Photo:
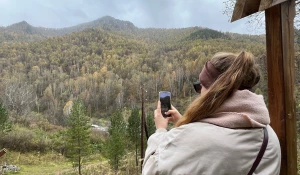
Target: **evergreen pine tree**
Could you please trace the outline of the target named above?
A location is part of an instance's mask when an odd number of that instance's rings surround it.
[[[153,116],[153,112],[152,114],[150,113],[148,113],[146,120],[147,130],[148,128],[149,138],[154,132],[155,134],[156,129]]]
[[[67,131],[67,147],[68,149],[67,154],[73,162],[76,162],[75,165],[78,166],[78,171],[80,175],[81,175],[82,165],[82,161],[83,157],[88,155],[90,152],[91,145],[90,140],[90,118],[87,116],[86,111],[84,104],[80,101],[76,101],[73,106],[71,114],[68,121],[69,127]]]
[[[3,133],[7,132],[11,130],[11,124],[8,120],[8,114],[7,110],[3,104],[1,102],[0,105],[0,132]]]
[[[117,110],[110,118],[111,125],[109,129],[109,135],[110,135],[104,146],[105,154],[109,161],[109,163],[117,173],[119,167],[119,163],[121,159],[125,153],[125,147],[126,125],[121,112],[120,110]]]
[[[129,139],[133,146],[134,146],[136,158],[136,166],[138,166],[138,151],[140,146],[141,138],[141,120],[138,108],[133,108],[130,116],[128,119],[127,132]]]

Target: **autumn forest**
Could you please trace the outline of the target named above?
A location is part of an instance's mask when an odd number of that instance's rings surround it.
[[[188,105],[197,95],[193,88],[193,82],[197,80],[203,64],[217,52],[238,52],[245,50],[253,53],[261,67],[261,81],[254,89],[256,93],[263,94],[267,103],[266,50],[265,35],[245,35],[222,32],[200,27],[195,27],[176,29],[137,28],[131,22],[123,21],[107,16],[94,21],[68,28],[58,29],[51,29],[32,26],[25,21],[6,27],[0,27],[0,100],[2,107],[7,113],[9,126],[2,126],[0,140],[0,149],[5,146],[11,153],[6,155],[5,160],[21,167],[20,172],[22,172],[22,165],[29,169],[30,165],[40,165],[44,163],[27,160],[17,160],[18,155],[34,156],[38,154],[51,155],[51,162],[66,164],[64,169],[68,169],[68,147],[64,140],[74,104],[80,100],[84,107],[89,125],[93,124],[109,130],[96,131],[92,129],[89,142],[90,150],[88,161],[90,165],[95,165],[95,172],[113,172],[112,169],[117,170],[124,173],[139,171],[138,161],[139,145],[138,136],[117,136],[124,139],[123,145],[124,150],[118,160],[110,159],[110,153],[104,150],[114,147],[106,144],[112,134],[113,117],[121,117],[123,127],[117,129],[130,134],[129,128],[134,126],[134,122],[129,120],[134,114],[139,122],[141,114],[141,101],[145,100],[146,117],[151,131],[151,118],[157,102],[159,91],[170,91],[172,95],[172,103],[182,114]],[[296,37],[296,72],[300,65],[298,55],[298,41]],[[94,164],[100,161],[108,161],[111,166]],[[297,71],[296,76],[296,90],[299,86],[299,74]],[[299,108],[300,101],[297,101],[297,109]],[[138,148],[131,146],[133,142]],[[300,117],[297,110],[297,118]],[[50,171],[58,171],[58,168]],[[94,152],[94,157],[90,154]],[[134,127],[139,129],[138,125]]]

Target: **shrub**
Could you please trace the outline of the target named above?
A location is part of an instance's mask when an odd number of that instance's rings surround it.
[[[17,131],[19,130],[14,130],[1,137],[0,138],[0,145],[3,147],[14,150],[22,152],[26,152],[31,150],[32,148],[33,137],[34,133],[32,131],[26,130]]]
[[[40,130],[29,130],[25,128],[22,128],[16,127],[16,129],[6,134],[7,135],[0,136],[0,146],[9,149],[16,151],[19,151],[23,153],[25,152],[36,151],[44,152],[48,150],[49,150],[50,146],[51,140],[48,138],[46,133]]]

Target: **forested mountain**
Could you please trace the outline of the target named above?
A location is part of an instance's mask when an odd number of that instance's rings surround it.
[[[181,110],[186,107],[185,102],[195,95],[192,86],[192,82],[198,79],[198,75],[205,61],[218,51],[238,52],[242,50],[247,50],[259,57],[264,57],[265,51],[265,42],[263,36],[253,36],[224,33],[205,28],[197,27],[178,29],[138,29],[131,23],[117,20],[107,16],[98,20],[66,29],[57,30],[33,27],[23,22],[7,27],[3,30],[22,34],[24,41],[32,41],[29,37],[38,36],[45,39],[34,42],[1,42],[0,47],[0,98],[8,109],[15,112],[15,121],[33,112],[42,114],[49,122],[57,124],[64,124],[64,108],[66,111],[68,102],[79,98],[84,100],[85,104],[88,108],[89,115],[97,118],[106,117],[116,108],[139,106],[141,99],[141,87],[144,86],[147,91],[146,96],[148,103],[156,102],[158,91],[167,90],[172,91],[173,101]],[[79,32],[74,32],[68,35],[44,38],[53,35],[59,35],[84,29]],[[9,41],[15,40],[5,39]]]
[[[59,29],[61,35],[62,34],[67,34],[69,33],[81,31],[87,28],[99,28],[99,27],[105,30],[112,31],[131,32],[136,32],[136,31],[138,28],[132,23],[128,21],[123,21],[109,16],[105,16],[103,17],[93,21],[77,25],[76,26],[67,28]]]
[[[29,42],[45,39],[49,37],[66,35],[71,33],[81,31],[85,29],[92,28],[101,28],[105,30],[112,31],[127,32],[129,31],[134,32],[138,29],[131,22],[119,20],[109,16],[105,16],[96,20],[71,27],[62,28],[58,29],[50,28],[39,27],[35,27],[29,24],[25,21],[19,22],[6,27],[0,27],[0,42],[7,42],[11,41],[16,42],[16,41]]]
[[[1,129],[0,146],[15,151],[23,153],[33,152],[35,157],[46,152],[67,157],[66,135],[67,120],[76,116],[70,116],[73,103],[80,99],[83,103],[88,115],[87,119],[97,125],[111,126],[109,130],[110,138],[106,132],[95,129],[90,133],[90,143],[92,147],[92,158],[98,154],[97,162],[102,163],[122,152],[123,156],[117,160],[124,167],[119,169],[130,174],[135,174],[140,160],[138,154],[140,150],[140,125],[142,93],[144,89],[145,110],[148,129],[150,134],[155,131],[152,115],[158,99],[158,91],[170,91],[172,95],[172,103],[182,114],[190,102],[198,95],[193,88],[193,82],[198,80],[199,74],[205,62],[218,52],[239,52],[243,50],[251,52],[257,57],[262,71],[260,83],[254,88],[255,92],[263,94],[267,100],[265,35],[244,35],[218,31],[201,27],[194,27],[174,29],[138,28],[130,22],[118,20],[107,16],[91,22],[64,29],[51,29],[32,26],[25,21],[6,27],[0,27],[0,118],[10,118]],[[298,31],[296,31],[295,45],[296,63],[296,85],[298,90],[300,81],[298,69],[300,65]],[[113,120],[123,126],[117,129],[117,136],[113,134]],[[101,165],[97,174],[107,174]],[[22,155],[18,153],[16,157],[10,160],[20,160]],[[50,162],[45,164],[52,166],[52,157]],[[135,135],[128,134],[127,128]],[[91,165],[95,165],[95,161],[90,161]],[[300,108],[298,100],[296,109]],[[85,123],[88,128],[91,123]],[[36,166],[42,166],[39,161]],[[299,90],[295,93],[299,97]],[[112,155],[107,156],[108,152]],[[8,110],[7,114],[4,109]],[[102,156],[106,156],[104,160]]]
[[[98,28],[125,36],[138,38],[141,39],[147,39],[164,42],[181,38],[187,38],[193,40],[203,38],[220,38],[222,37],[228,39],[234,37],[242,37],[246,39],[247,35],[243,35],[228,33],[224,33],[217,31],[205,28],[199,27],[195,27],[176,29],[165,29],[147,28],[143,29],[141,28],[137,28],[132,22],[119,20],[109,16],[105,16],[99,19],[89,22],[80,24],[75,26],[63,28],[53,28],[35,27],[29,24],[25,21],[19,22],[6,27],[0,27],[0,42],[30,42],[42,40],[51,37],[57,36],[61,36],[75,32],[79,32],[88,29],[94,29]],[[247,39],[257,40],[259,36],[252,36]],[[263,37],[259,37],[262,39]]]

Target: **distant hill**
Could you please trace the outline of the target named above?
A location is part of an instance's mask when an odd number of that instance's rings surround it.
[[[43,40],[52,37],[61,36],[69,34],[74,32],[78,32],[82,31],[86,29],[93,29],[100,28],[103,30],[115,33],[129,38],[144,39],[156,42],[165,42],[178,41],[182,40],[191,41],[199,39],[215,39],[220,38],[224,39],[237,38],[246,38],[257,41],[261,39],[247,35],[243,35],[231,33],[226,32],[226,33],[206,28],[200,27],[178,28],[172,29],[150,28],[139,28],[135,26],[132,22],[116,19],[110,16],[106,16],[90,22],[80,24],[75,26],[57,29],[53,28],[37,27],[31,25],[24,21],[19,22],[6,27],[0,27],[0,43],[5,42],[30,42]]]
[[[109,16],[105,16],[99,19],[89,22],[70,27],[58,29],[50,28],[39,27],[35,27],[29,24],[25,21],[19,22],[6,27],[0,27],[0,42],[9,41],[24,41],[28,42],[41,40],[49,37],[60,36],[72,33],[81,31],[88,28],[101,28],[108,31],[117,32],[134,32],[138,29],[132,22],[119,20]]]
[[[230,39],[229,35],[227,35],[221,32],[214,30],[206,28],[198,30],[195,32],[191,33],[189,37],[186,38],[189,39],[194,40],[199,39],[213,39],[217,38]]]
[[[112,31],[128,31],[133,32],[137,30],[138,28],[132,23],[128,21],[124,21],[117,19],[114,18],[110,16],[105,16],[103,17],[93,21],[81,24],[71,27],[60,29],[57,30],[60,35],[68,34],[69,33],[81,31],[87,28],[99,28],[99,27],[105,30]]]
[[[38,28],[32,26],[25,21],[21,21],[23,22],[16,23],[11,25],[6,28],[6,31],[9,31],[18,33],[33,34],[38,34],[39,32]]]

